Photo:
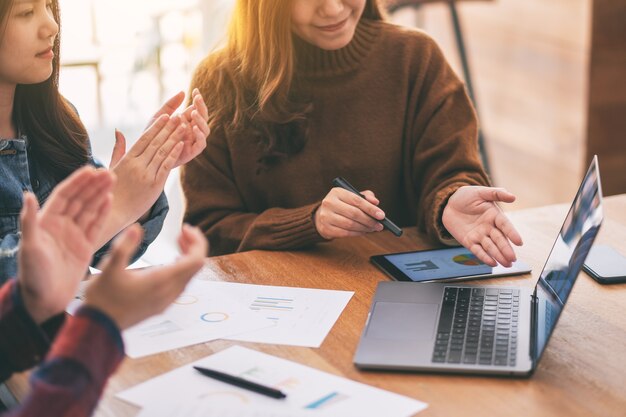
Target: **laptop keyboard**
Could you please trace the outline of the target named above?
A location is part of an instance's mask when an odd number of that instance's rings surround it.
[[[515,289],[452,287],[446,287],[444,294],[437,335],[432,361],[436,363],[470,364],[504,366],[515,366],[516,362],[518,321],[519,315],[519,290]]]

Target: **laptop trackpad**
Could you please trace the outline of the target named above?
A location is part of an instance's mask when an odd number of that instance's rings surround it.
[[[404,340],[428,340],[433,339],[439,304],[404,303],[384,302],[376,302],[371,317],[367,332],[367,337],[379,339]]]

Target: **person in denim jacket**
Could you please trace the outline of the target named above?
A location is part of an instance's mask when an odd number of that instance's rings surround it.
[[[32,191],[42,205],[59,182],[83,165],[104,166],[93,158],[87,133],[74,108],[58,92],[60,38],[59,33],[59,0],[20,2],[13,0],[0,0],[0,265],[0,283],[15,275],[17,268],[16,256],[20,239],[19,218],[24,191]],[[192,93],[191,104],[180,115],[172,115],[184,99],[184,93],[179,93],[173,97],[157,112],[144,133],[126,153],[125,138],[121,132],[116,132],[116,140],[110,165],[117,178],[113,194],[113,205],[98,242],[99,249],[92,262],[94,266],[109,249],[109,241],[122,230],[137,221],[144,228],[144,237],[134,258],[139,257],[159,233],[168,210],[167,201],[162,191],[170,170],[195,158],[205,147],[209,129],[207,124],[208,112],[201,94],[196,90]]]

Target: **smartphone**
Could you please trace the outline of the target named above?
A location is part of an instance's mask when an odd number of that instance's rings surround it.
[[[601,284],[621,283],[626,282],[626,258],[610,246],[604,245],[594,245],[591,249],[584,263],[583,268],[589,275]]]

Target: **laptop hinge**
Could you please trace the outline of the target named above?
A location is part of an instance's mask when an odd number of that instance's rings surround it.
[[[538,298],[535,291],[531,296],[531,321],[530,332],[529,355],[531,359],[533,364],[533,369],[535,366],[537,355],[537,349],[536,342],[537,344],[538,308]]]

